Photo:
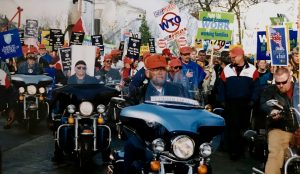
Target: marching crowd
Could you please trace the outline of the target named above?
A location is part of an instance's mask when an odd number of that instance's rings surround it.
[[[25,74],[38,74],[45,73],[54,78],[55,83],[68,84],[77,84],[108,83],[112,81],[120,81],[120,84],[129,88],[128,95],[134,99],[136,103],[141,102],[141,96],[138,95],[139,88],[152,79],[151,83],[153,86],[160,84],[159,77],[168,82],[173,82],[180,85],[176,86],[171,86],[168,88],[182,88],[182,95],[197,100],[211,108],[220,107],[224,108],[225,112],[224,116],[226,121],[227,133],[228,150],[231,160],[237,160],[243,157],[245,151],[244,146],[245,143],[241,133],[250,127],[250,118],[255,121],[255,128],[265,127],[266,117],[269,113],[277,116],[272,117],[275,121],[270,125],[268,138],[269,146],[269,152],[268,161],[266,167],[266,173],[276,174],[281,172],[279,166],[283,165],[283,155],[284,151],[292,140],[293,132],[299,127],[281,119],[279,110],[266,105],[265,102],[270,99],[278,99],[283,105],[288,107],[293,105],[299,97],[299,58],[299,48],[297,47],[292,50],[288,67],[280,67],[272,66],[265,60],[258,60],[252,63],[245,55],[244,50],[241,45],[232,45],[228,51],[224,51],[218,56],[214,56],[206,55],[205,51],[186,46],[179,49],[179,57],[174,56],[168,48],[164,49],[161,54],[151,54],[147,51],[137,61],[126,56],[122,58],[120,50],[113,50],[108,54],[101,56],[100,49],[96,49],[95,67],[88,67],[84,60],[77,61],[74,66],[75,74],[71,75],[69,71],[63,70],[56,52],[49,53],[44,45],[40,44],[38,49],[31,47],[25,47],[23,51],[24,57],[16,59],[1,60],[0,83],[0,97],[2,103],[8,103],[9,112],[7,122],[4,128],[9,129],[15,119],[15,115],[13,109],[17,91],[13,87],[11,83],[11,72]],[[94,76],[91,76],[86,73],[87,68],[94,68]],[[151,91],[157,95],[162,95],[165,91],[160,90],[156,91],[154,87]],[[161,77],[157,75],[161,73],[166,73]]]

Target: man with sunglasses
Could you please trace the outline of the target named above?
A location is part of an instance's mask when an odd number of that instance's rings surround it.
[[[108,54],[104,56],[103,66],[100,71],[98,71],[95,75],[96,77],[99,76],[99,81],[106,84],[107,83],[113,83],[115,81],[119,81],[120,83],[121,77],[121,76],[118,70],[112,68],[112,58],[111,54]]]
[[[87,68],[86,63],[82,60],[80,60],[76,62],[75,67],[75,74],[69,77],[67,84],[97,84],[97,80],[93,77],[88,75],[86,72]]]
[[[281,174],[281,167],[283,167],[284,157],[284,153],[291,143],[293,138],[293,134],[298,127],[297,121],[295,121],[289,109],[292,107],[298,108],[295,105],[299,104],[299,90],[297,90],[296,85],[300,82],[292,82],[294,81],[289,70],[285,67],[280,67],[276,69],[274,74],[275,84],[267,87],[262,93],[260,101],[261,109],[267,117],[268,141],[268,152],[269,150],[268,158],[265,169],[266,174]],[[268,106],[266,102],[271,99],[274,99],[278,101],[279,105],[283,106],[283,109],[279,107],[275,106]]]

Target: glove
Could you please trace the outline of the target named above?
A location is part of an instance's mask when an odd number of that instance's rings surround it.
[[[275,120],[278,120],[281,116],[280,115],[281,111],[276,109],[273,109],[270,113],[270,117]]]

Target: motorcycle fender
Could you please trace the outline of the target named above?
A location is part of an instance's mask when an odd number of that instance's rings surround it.
[[[97,149],[101,150],[106,149],[110,146],[111,138],[111,130],[108,126],[104,125],[99,125],[97,126],[96,137],[96,143]]]
[[[57,135],[56,139],[58,146],[62,149],[70,149],[68,150],[74,149],[75,145],[74,140],[74,125],[70,124],[63,124],[59,126],[57,130]]]

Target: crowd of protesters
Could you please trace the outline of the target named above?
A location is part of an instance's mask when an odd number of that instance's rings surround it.
[[[237,160],[243,157],[245,150],[243,145],[244,143],[241,132],[250,127],[250,116],[257,122],[256,127],[263,127],[265,120],[265,113],[260,111],[260,102],[261,95],[267,88],[273,84],[277,84],[273,74],[278,71],[279,67],[272,66],[265,60],[258,60],[252,65],[248,60],[241,45],[232,45],[229,51],[224,51],[218,56],[206,55],[205,51],[186,46],[179,49],[179,56],[177,57],[171,53],[170,49],[165,48],[160,55],[166,60],[167,81],[182,84],[185,90],[186,96],[197,100],[212,107],[221,107],[225,109],[225,119],[228,133],[227,140],[228,144],[227,149],[232,160]],[[96,49],[96,54],[94,72],[94,77],[89,76],[85,73],[87,68],[94,68],[92,67],[86,67],[86,62],[81,60],[75,63],[75,74],[71,76],[70,72],[63,72],[58,56],[54,53],[49,53],[44,45],[40,44],[38,49],[33,47],[24,49],[24,58],[10,59],[6,63],[1,60],[1,70],[7,75],[1,76],[1,86],[5,90],[1,90],[1,96],[9,95],[14,96],[10,81],[11,80],[10,73],[15,72],[25,74],[35,74],[46,73],[55,79],[56,83],[69,84],[77,84],[84,83],[84,78],[95,83],[106,83],[113,81],[119,81],[121,85],[129,87],[129,96],[136,96],[138,87],[140,87],[148,80],[145,74],[146,70],[144,64],[152,54],[146,52],[136,60],[126,56],[122,57],[121,51],[115,49],[106,55],[101,55],[100,48]],[[291,52],[289,65],[286,68],[290,74],[291,80],[295,83],[299,81],[299,48],[297,47]],[[7,124],[3,127],[10,128],[14,118],[14,112],[10,111]],[[13,102],[9,101],[11,107]],[[8,93],[2,92],[6,90]]]

